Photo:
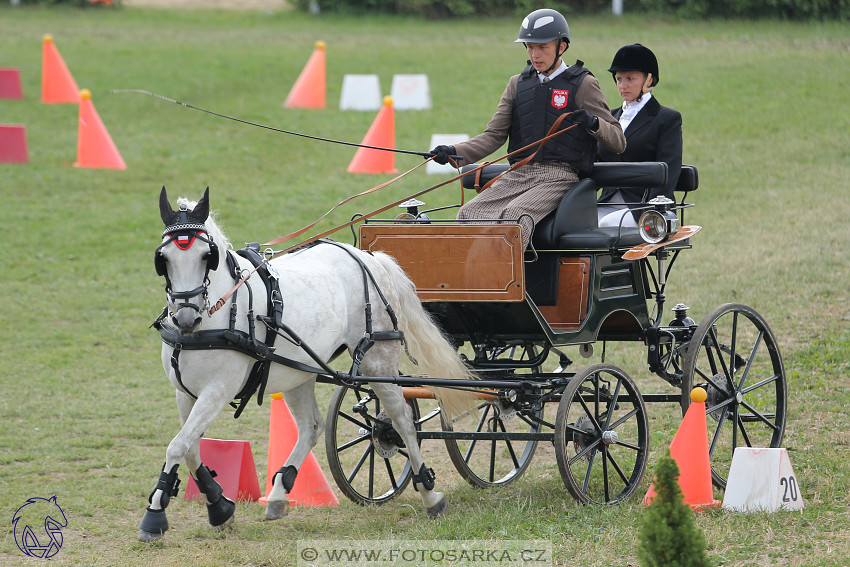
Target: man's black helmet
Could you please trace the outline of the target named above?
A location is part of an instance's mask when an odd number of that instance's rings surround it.
[[[531,13],[523,20],[518,36],[514,43],[547,43],[554,40],[563,39],[568,45],[570,41],[570,34],[568,25],[566,19],[557,11],[550,9],[540,9]]]
[[[608,70],[613,76],[617,72],[636,71],[647,73],[652,75],[652,87],[656,86],[659,81],[659,75],[657,59],[653,52],[648,48],[638,43],[624,46],[618,50],[613,59],[611,66]]]

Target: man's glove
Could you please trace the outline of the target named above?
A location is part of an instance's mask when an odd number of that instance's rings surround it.
[[[593,132],[597,131],[599,126],[598,117],[592,115],[584,109],[577,109],[567,118],[573,123],[582,126],[587,130]]]
[[[454,146],[444,145],[439,145],[430,151],[430,155],[434,156],[434,161],[439,164],[443,165],[447,163],[450,156],[456,155]]]

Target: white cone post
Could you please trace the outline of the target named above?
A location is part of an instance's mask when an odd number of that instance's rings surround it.
[[[791,464],[786,448],[761,448],[737,447],[734,452],[722,506],[725,509],[743,512],[790,510],[801,510],[804,506],[799,483]]]
[[[393,76],[390,96],[393,98],[394,104],[396,110],[426,110],[431,108],[431,100],[428,76],[423,74],[398,74]]]
[[[376,111],[380,109],[382,105],[382,98],[379,78],[378,75],[365,75],[345,74],[343,80],[340,101],[340,110],[367,111]]]
[[[448,145],[452,146],[458,143],[468,140],[470,137],[466,134],[432,134],[429,146],[429,150],[434,148],[439,145]],[[426,174],[457,175],[456,169],[450,164],[439,164],[434,161],[430,161],[426,166]]]

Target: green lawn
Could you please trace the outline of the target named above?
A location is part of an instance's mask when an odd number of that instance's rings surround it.
[[[263,523],[263,506],[239,503],[235,529],[222,535],[209,529],[202,505],[177,498],[167,510],[172,527],[163,542],[146,546],[135,542],[136,530],[178,422],[173,390],[160,369],[158,335],[147,327],[163,305],[163,289],[151,262],[161,229],[157,203],[160,188],[196,199],[210,186],[212,204],[233,243],[270,240],[310,223],[341,200],[390,178],[346,173],[355,149],[297,138],[224,120],[143,95],[109,93],[114,89],[144,89],[208,109],[288,130],[359,143],[375,113],[338,111],[343,74],[377,73],[387,95],[394,73],[427,73],[434,109],[396,113],[396,147],[424,152],[433,133],[479,133],[490,117],[509,75],[522,69],[525,53],[513,43],[518,20],[427,22],[397,18],[311,17],[294,13],[181,12],[134,9],[0,8],[0,67],[20,68],[25,100],[0,100],[0,123],[26,125],[30,160],[28,165],[0,165],[0,220],[5,249],[0,261],[4,301],[0,314],[0,421],[0,514],[7,528],[0,542],[0,565],[23,564],[11,527],[11,516],[30,497],[55,495],[70,519],[55,565],[295,565],[297,539],[550,540],[557,565],[636,565],[637,533],[643,510],[638,498],[618,507],[582,507],[564,489],[551,451],[541,451],[526,476],[503,490],[475,491],[461,481],[438,443],[426,442],[429,459],[451,501],[448,516],[428,522],[412,489],[379,510],[344,502],[334,509],[296,509],[283,522]],[[845,110],[850,56],[847,24],[767,22],[685,22],[629,16],[619,19],[601,16],[569,18],[573,41],[569,54],[593,69],[610,101],[617,101],[613,83],[605,72],[617,47],[638,41],[652,48],[660,59],[659,100],[684,115],[685,161],[699,167],[700,186],[686,220],[705,227],[679,262],[667,290],[668,304],[688,303],[696,320],[722,302],[750,304],[767,319],[781,346],[789,381],[789,420],[785,440],[807,506],[801,513],[735,514],[713,511],[695,516],[718,566],[850,564],[848,413],[850,402],[849,260],[850,118]],[[76,169],[77,107],[40,104],[41,38],[49,32],[80,87],[91,89],[95,107],[127,164],[127,171]],[[327,110],[286,110],[280,105],[318,40],[327,42]],[[223,415],[206,436],[250,440],[264,488],[269,406],[250,405],[238,421]],[[325,229],[439,182],[421,169],[386,189],[342,207],[316,228]],[[644,383],[651,383],[639,345],[608,345],[608,359]],[[666,447],[680,419],[671,408],[652,408],[653,456]],[[429,207],[459,202],[457,183],[425,195]],[[403,172],[420,162],[417,157],[398,155],[395,164]]]

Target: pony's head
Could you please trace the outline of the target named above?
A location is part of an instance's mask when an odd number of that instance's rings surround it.
[[[182,334],[192,333],[202,322],[202,311],[208,310],[208,289],[210,272],[218,268],[222,251],[216,241],[217,237],[221,246],[226,247],[225,239],[209,215],[209,187],[197,203],[178,198],[178,210],[172,209],[164,185],[160,195],[160,213],[165,226],[162,236],[162,242],[155,252],[155,266],[158,275],[165,277],[168,308],[173,322]]]

